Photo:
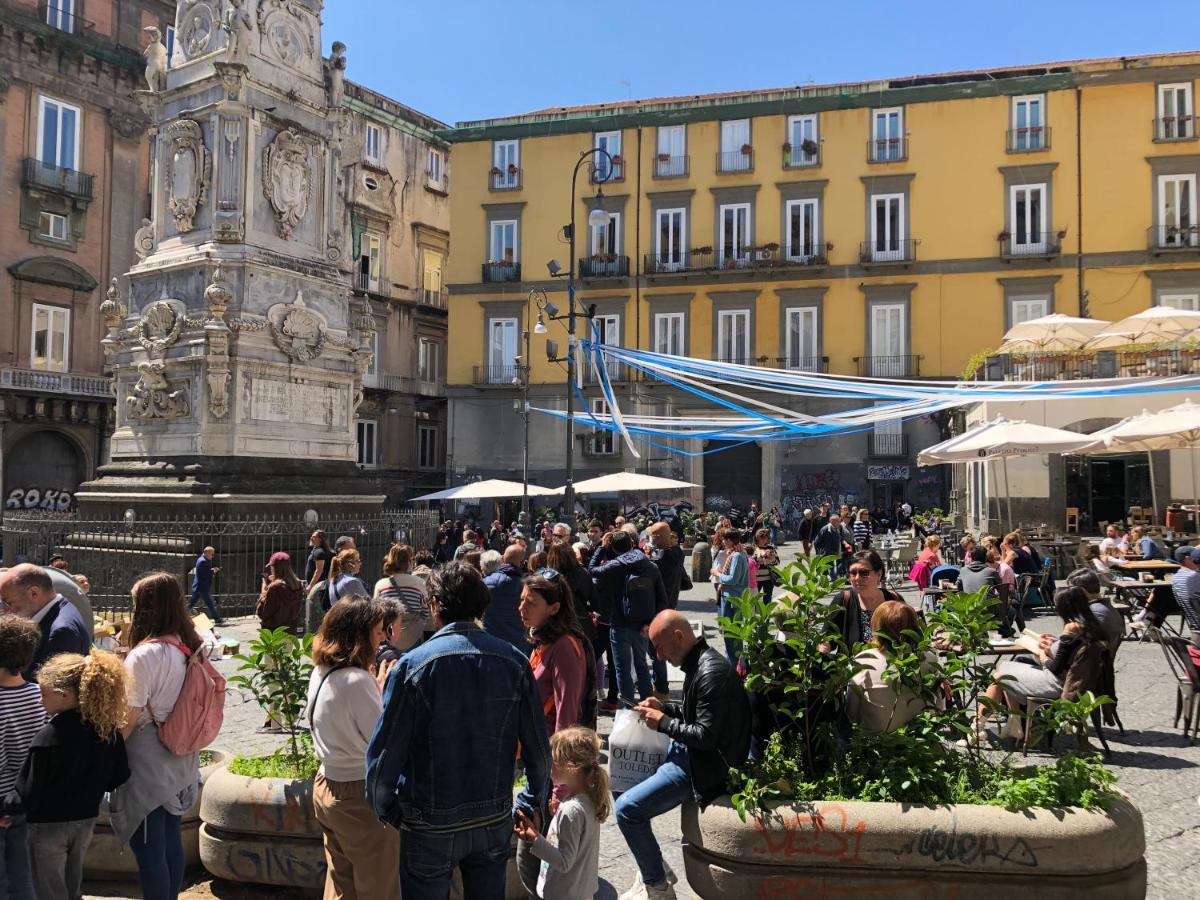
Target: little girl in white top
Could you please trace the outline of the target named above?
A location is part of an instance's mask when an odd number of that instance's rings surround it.
[[[544,838],[523,815],[518,814],[517,834],[520,839],[532,844],[532,853],[542,861],[537,886],[538,896],[544,900],[577,900],[594,897],[598,889],[599,827],[608,817],[612,809],[608,776],[599,763],[600,739],[594,730],[577,726],[564,729],[551,736],[552,778],[555,786],[565,788],[570,795],[559,804]]]

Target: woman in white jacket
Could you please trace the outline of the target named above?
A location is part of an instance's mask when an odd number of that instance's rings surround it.
[[[316,818],[322,829],[327,868],[324,899],[369,900],[399,898],[399,832],[379,821],[365,799],[366,749],[381,713],[381,687],[392,664],[386,662],[377,673],[372,670],[378,646],[383,639],[384,609],[378,602],[355,596],[335,604],[325,616],[313,642],[312,655],[314,666],[308,694],[308,710],[314,746],[321,764],[316,777],[313,796]]]

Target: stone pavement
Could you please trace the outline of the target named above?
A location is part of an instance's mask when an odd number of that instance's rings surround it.
[[[1194,896],[1200,868],[1200,746],[1191,745],[1172,724],[1176,688],[1159,645],[1126,640],[1116,660],[1120,712],[1126,731],[1125,737],[1105,729],[1112,751],[1111,765],[1120,778],[1119,787],[1130,795],[1145,817],[1150,899],[1161,900]],[[263,717],[255,705],[231,696],[218,745],[239,753],[266,752],[282,743],[280,736],[256,733]],[[602,826],[600,871],[602,882],[598,898],[612,898],[627,888],[635,876],[635,866],[614,820]],[[676,888],[679,898],[697,897],[682,880],[683,868],[678,813],[658,818],[654,827],[667,860],[682,877]],[[681,598],[680,607],[691,619],[702,621],[709,641],[718,646],[711,586],[701,583]],[[288,892],[272,888],[238,888],[200,877],[183,896],[190,898],[287,896]],[[1036,631],[1050,631],[1058,624],[1056,616],[1041,614],[1028,623]],[[223,634],[246,639],[254,630],[247,620],[223,630]],[[138,896],[134,885],[125,893],[115,884],[102,895],[111,897]],[[671,669],[672,692],[678,694],[682,684],[682,672]],[[603,736],[611,730],[612,717],[602,716],[599,728]],[[228,675],[237,665],[231,659],[217,664]],[[789,558],[796,545],[784,548],[784,559]],[[1031,752],[1030,759],[1044,760],[1050,757]],[[905,592],[910,602],[916,603],[916,592]]]

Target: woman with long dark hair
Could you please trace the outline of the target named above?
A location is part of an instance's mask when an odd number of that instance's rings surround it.
[[[871,624],[874,611],[886,601],[902,601],[900,595],[883,586],[885,568],[882,559],[875,550],[858,551],[851,556],[848,568],[850,587],[842,591],[835,599],[838,608],[832,619],[848,651],[857,643],[869,643],[874,636]]]
[[[263,576],[256,612],[264,629],[274,629],[280,627],[296,628],[302,610],[304,597],[299,579],[294,575],[289,554],[277,551],[270,558]]]
[[[159,572],[142,577],[132,588],[132,616],[129,652],[124,663],[131,678],[128,715],[123,729],[131,774],[129,781],[114,792],[111,815],[113,832],[121,844],[129,844],[137,861],[142,895],[147,900],[175,900],[181,890],[184,868],[181,822],[183,814],[195,803],[199,782],[199,753],[176,755],[159,740],[158,727],[168,719],[182,690],[191,654],[206,652],[186,610],[181,582],[171,573]]]
[[[328,568],[335,554],[329,544],[325,532],[321,530],[315,530],[310,537],[310,543],[311,549],[306,562],[304,580],[306,593],[311,590],[324,577],[328,577]]]

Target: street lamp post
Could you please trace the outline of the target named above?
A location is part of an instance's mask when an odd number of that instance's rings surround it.
[[[525,310],[523,335],[524,347],[524,355],[520,364],[516,366],[517,374],[514,382],[519,382],[522,394],[521,400],[513,401],[523,419],[522,500],[522,509],[526,525],[529,521],[529,386],[532,363],[531,348],[531,333],[545,334],[547,330],[542,313],[546,306],[547,300],[545,291],[535,288],[529,293]],[[536,326],[530,329],[530,306],[536,300],[539,310]]]

